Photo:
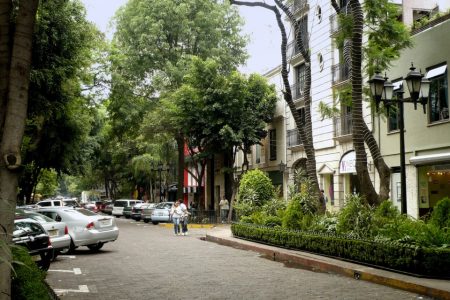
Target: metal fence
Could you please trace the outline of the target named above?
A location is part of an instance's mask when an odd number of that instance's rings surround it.
[[[191,214],[189,218],[189,223],[194,224],[212,224],[221,223],[221,220],[220,211],[212,210],[196,210],[192,209],[190,210]],[[232,220],[230,221],[236,221],[236,215],[233,210]]]

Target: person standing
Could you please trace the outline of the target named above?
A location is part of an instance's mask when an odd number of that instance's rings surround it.
[[[221,219],[222,223],[226,223],[228,215],[229,207],[229,203],[227,199],[223,196],[219,203]]]
[[[181,214],[182,212],[181,216],[180,221],[182,229],[182,235],[188,235],[188,221],[190,213],[189,212],[185,204],[180,200],[178,200],[181,204],[180,203]]]
[[[172,221],[174,225],[174,231],[175,235],[181,235],[179,227],[180,223],[180,219],[182,215],[182,213],[179,201],[176,201],[172,207],[170,212],[171,218],[172,216]]]

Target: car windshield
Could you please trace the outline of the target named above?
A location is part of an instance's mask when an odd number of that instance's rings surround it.
[[[86,216],[96,216],[97,214],[92,212],[92,211],[85,209],[77,209],[76,212],[78,212]]]
[[[48,217],[38,213],[29,212],[25,212],[23,215],[29,218],[39,222],[55,222],[54,220]]]
[[[172,207],[172,203],[161,203],[157,205],[154,207],[157,209],[170,209]]]
[[[30,222],[20,221],[22,222],[16,222],[15,225],[15,230],[22,230],[24,231],[20,234],[21,236],[26,235],[30,233],[40,234],[44,234],[45,232],[42,227],[38,224]]]
[[[127,206],[127,202],[125,201],[116,201],[114,204],[115,207],[123,207]]]

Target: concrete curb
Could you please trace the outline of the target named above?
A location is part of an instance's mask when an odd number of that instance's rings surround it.
[[[215,227],[215,225],[211,224],[188,224],[188,229],[198,229],[200,228],[211,229]],[[162,227],[169,228],[173,228],[173,223],[159,223],[158,225]]]
[[[229,237],[219,233],[209,232],[206,236],[207,241],[240,249],[254,251],[276,261],[293,264],[309,270],[333,273],[354,278],[358,280],[363,280],[396,288],[411,292],[428,296],[439,299],[446,299],[450,300],[450,281],[425,278],[420,278],[356,264],[304,252],[285,249],[239,239],[232,237],[230,232]]]

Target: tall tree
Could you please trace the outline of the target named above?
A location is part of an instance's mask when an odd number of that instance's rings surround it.
[[[364,6],[357,0],[350,0],[346,7],[340,7],[336,0],[331,0],[331,4],[336,11],[343,29],[338,37],[338,42],[344,49],[344,59],[350,70],[352,116],[353,124],[353,141],[356,157],[356,169],[362,193],[370,204],[377,204],[384,200],[389,198],[390,184],[390,170],[384,161],[377,143],[372,133],[365,122],[362,114],[363,96],[363,62],[366,57],[368,76],[372,75],[375,69],[384,70],[400,55],[400,50],[411,45],[407,29],[398,19],[398,11],[396,6],[386,0],[379,1],[371,0],[364,1]],[[370,178],[367,167],[366,144],[370,152],[380,177],[380,194],[377,194]],[[363,27],[367,24],[370,29],[366,46],[363,43]],[[367,17],[365,22],[364,13]]]
[[[307,175],[311,181],[312,189],[316,193],[317,205],[321,211],[325,211],[325,203],[319,200],[319,187],[316,168],[315,149],[314,149],[312,128],[311,111],[311,62],[310,51],[308,46],[308,42],[303,34],[306,30],[307,22],[306,23],[301,19],[297,19],[291,12],[286,4],[280,0],[274,0],[275,5],[270,5],[264,2],[252,2],[229,0],[233,4],[254,7],[261,7],[269,10],[273,12],[276,18],[282,38],[281,47],[282,62],[281,63],[281,72],[284,88],[284,99],[288,106],[293,117],[302,143],[307,157],[306,167]],[[287,49],[287,39],[286,30],[282,18],[282,11],[294,28],[294,37],[295,43],[305,61],[305,80],[304,93],[305,115],[303,120],[296,107],[292,95],[291,86],[289,81],[287,59],[286,51]]]
[[[11,0],[0,0],[0,98],[0,190],[0,242],[10,243],[13,229],[14,211],[16,204],[18,181],[18,170],[21,164],[21,145],[25,127],[28,99],[28,93],[32,47],[32,40],[36,14],[39,2],[38,0],[19,1],[13,4]],[[11,286],[10,269],[8,265],[0,262],[0,296],[7,299],[11,297]],[[11,262],[11,255],[4,247],[0,247],[0,254],[7,262]]]
[[[127,115],[125,122],[121,119],[120,124],[137,131],[138,126],[130,126],[128,120],[141,123],[145,112],[151,110],[153,106],[145,106],[136,113],[130,116],[129,111],[139,103],[149,104],[156,101],[162,91],[176,89],[181,83],[184,71],[183,62],[188,55],[195,55],[203,58],[212,57],[219,61],[224,71],[231,70],[243,63],[246,58],[245,49],[246,39],[239,35],[242,22],[235,9],[219,0],[152,0],[148,1],[138,0],[130,0],[115,16],[117,30],[113,39],[112,66],[113,77],[110,112],[112,117],[118,116],[120,112]],[[179,198],[182,194],[184,167],[184,137],[178,132],[174,132],[178,146],[179,156],[178,170],[179,178],[178,184]]]

